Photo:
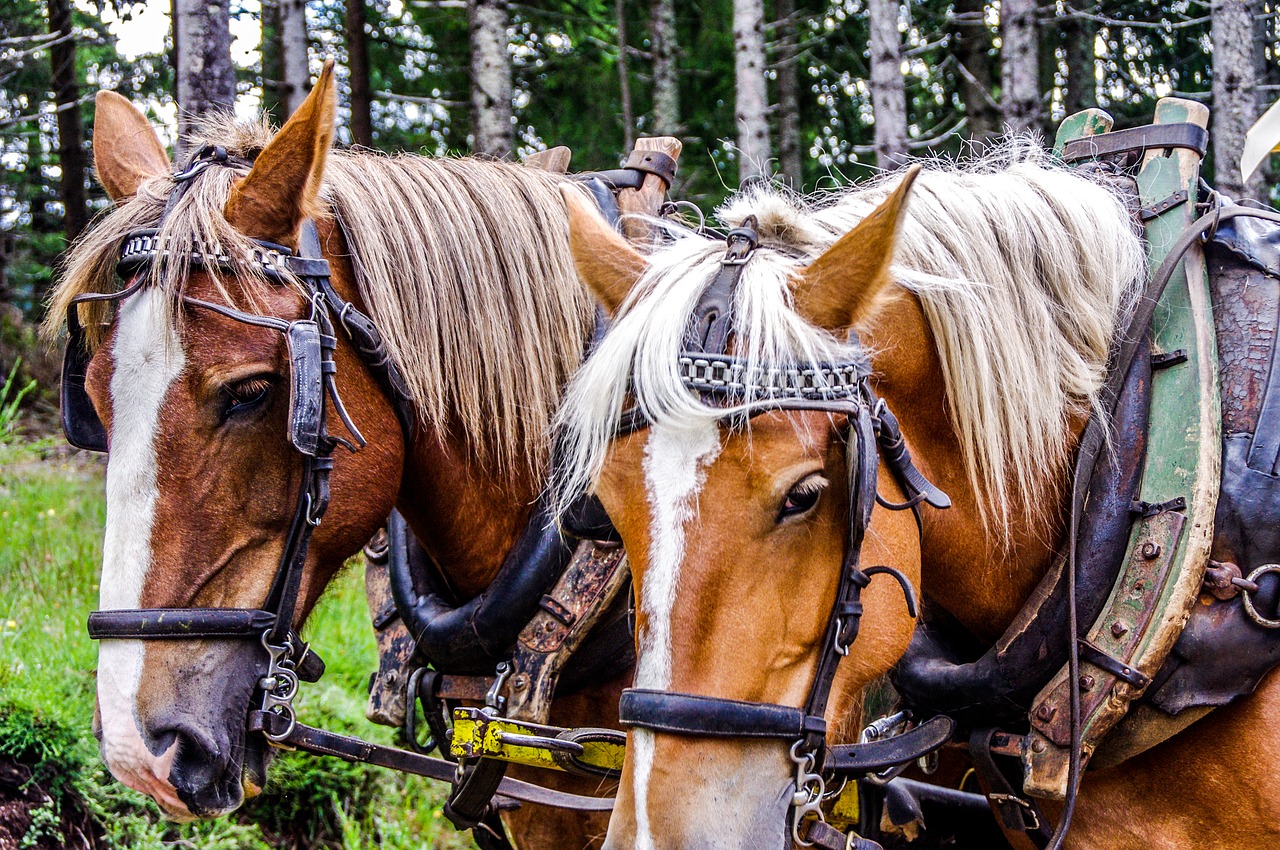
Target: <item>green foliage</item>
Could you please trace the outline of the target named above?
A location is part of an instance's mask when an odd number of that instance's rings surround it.
[[[19,406],[23,400],[38,385],[34,379],[18,387],[19,369],[21,365],[21,358],[15,361],[4,383],[0,387],[0,444],[11,439],[16,429],[19,412]]]

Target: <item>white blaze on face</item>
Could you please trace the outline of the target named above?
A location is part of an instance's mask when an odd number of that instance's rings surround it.
[[[156,476],[156,442],[161,408],[171,385],[183,370],[185,358],[172,322],[166,295],[146,287],[125,301],[120,308],[112,354],[114,369],[110,385],[112,418],[110,451],[106,479],[107,512],[100,603],[102,610],[138,608],[151,560],[151,534],[158,494]],[[167,770],[160,776],[157,768],[172,761],[172,752],[157,760],[145,747],[137,717],[136,698],[142,669],[144,644],[133,640],[107,640],[99,645],[98,698],[101,715],[104,755],[113,773],[128,785],[151,795],[164,791],[180,807],[166,783]]]
[[[695,516],[697,495],[705,482],[705,468],[713,462],[721,450],[718,430],[713,422],[697,425],[656,424],[652,428],[645,452],[643,467],[651,519],[649,558],[639,605],[646,615],[646,626],[635,676],[635,688],[668,690],[671,680],[671,618],[685,546],[685,526]],[[653,847],[648,808],[648,784],[654,757],[654,736],[649,730],[635,729],[631,734],[635,752],[634,768],[637,847],[648,850]]]

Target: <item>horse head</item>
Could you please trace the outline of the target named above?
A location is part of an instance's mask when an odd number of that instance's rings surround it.
[[[915,624],[902,596],[919,582],[919,536],[913,515],[886,507],[909,500],[895,474],[877,459],[876,410],[866,385],[865,354],[848,335],[874,308],[885,285],[913,173],[862,225],[807,264],[756,240],[750,228],[731,231],[726,243],[689,233],[645,259],[614,234],[588,206],[569,196],[571,241],[580,275],[614,317],[614,324],[568,390],[561,420],[562,469],[557,493],[563,505],[586,490],[598,495],[627,547],[635,584],[637,659],[635,689],[623,696],[622,719],[633,726],[606,847],[778,847],[788,843],[788,808],[814,802],[813,763],[804,759],[822,744],[824,721],[834,738],[853,738],[859,729],[861,692],[904,652]],[[867,579],[888,566],[902,583]],[[781,716],[795,726],[767,728]]]
[[[341,236],[324,214],[319,192],[333,133],[335,96],[331,65],[326,67],[311,94],[283,129],[260,148],[224,150],[211,138],[185,171],[174,176],[159,141],[143,115],[117,94],[98,96],[93,155],[100,179],[118,207],[75,251],[55,308],[74,310],[73,325],[84,324],[83,391],[79,416],[99,419],[109,453],[106,474],[107,517],[100,606],[107,613],[132,610],[283,611],[278,637],[297,629],[343,561],[371,536],[393,506],[405,458],[401,428],[391,402],[349,344],[321,354],[325,335],[334,336],[316,294],[280,256],[298,256],[303,229],[313,220],[326,254],[342,256]],[[154,797],[175,818],[216,815],[233,809],[264,785],[269,752],[261,736],[246,734],[246,721],[268,667],[261,636],[271,618],[251,635],[175,640],[112,639],[100,645],[96,730],[110,771],[123,782]],[[122,241],[146,255],[146,262],[119,265],[129,295],[102,302],[72,303],[87,288],[110,292]],[[331,286],[353,298],[349,264],[334,262]],[[298,558],[296,587],[272,589],[290,557]],[[336,450],[326,486],[314,472],[339,441],[359,451]],[[330,494],[343,508],[319,521],[319,500]],[[302,521],[309,529],[309,546],[297,546]],[[337,407],[340,398],[358,426]]]

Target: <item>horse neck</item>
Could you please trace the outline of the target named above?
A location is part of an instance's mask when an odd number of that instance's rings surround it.
[[[900,422],[918,469],[953,498],[950,510],[923,509],[922,584],[929,597],[980,639],[991,641],[1001,635],[1051,564],[1060,535],[1068,497],[1066,480],[1049,490],[1059,494],[1058,501],[1029,521],[1017,521],[1008,539],[983,523],[979,499],[965,468],[960,443],[951,423],[941,365],[926,318],[917,296],[900,288],[860,336],[868,350],[873,352],[873,364],[880,381],[876,387]]]
[[[445,579],[462,598],[475,596],[490,584],[529,519],[540,485],[527,476],[514,480],[496,475],[470,457],[461,439],[423,431],[416,435],[407,462],[397,506],[416,536],[440,568]]]

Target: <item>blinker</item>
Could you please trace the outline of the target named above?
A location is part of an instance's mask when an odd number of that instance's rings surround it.
[[[289,431],[291,443],[302,454],[314,457],[319,449],[323,430],[323,404],[324,400],[322,362],[321,333],[318,323],[313,320],[298,320],[289,324],[285,332],[291,363],[291,382],[289,416]]]

